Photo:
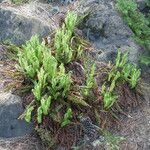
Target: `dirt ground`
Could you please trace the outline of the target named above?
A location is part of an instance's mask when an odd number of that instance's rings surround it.
[[[146,80],[146,82],[143,86],[144,99],[140,101],[142,101],[142,102],[139,107],[135,108],[130,114],[129,112],[129,118],[127,119],[122,119],[122,124],[121,128],[122,128],[121,132],[119,134],[125,137],[126,139],[126,140],[122,145],[120,149],[123,150],[149,150],[150,148],[150,104],[150,85],[148,81],[150,80],[150,78],[149,73]]]

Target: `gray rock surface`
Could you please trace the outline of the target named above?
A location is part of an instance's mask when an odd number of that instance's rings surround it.
[[[136,0],[138,7],[138,8],[140,11],[141,12],[146,16],[148,16],[150,13],[150,1],[148,0]]]
[[[23,136],[25,137],[15,138],[11,138],[7,139],[3,140],[5,139],[0,139],[0,150],[45,150],[42,146],[39,140],[36,138],[32,136]]]
[[[60,3],[68,4],[72,3],[76,0],[59,0],[62,2]]]
[[[113,0],[88,0],[86,1],[82,0],[79,9],[79,14],[84,14],[89,13],[89,14],[83,22],[81,26],[81,30],[82,29],[85,36],[92,42],[93,42],[96,47],[95,52],[95,56],[96,56],[98,60],[107,62],[109,61],[113,61],[119,48],[124,52],[125,51],[129,51],[129,56],[130,61],[134,63],[138,63],[139,60],[140,50],[139,46],[131,39],[132,33],[132,32],[122,19],[118,11],[116,10],[115,5]]]
[[[0,46],[0,61],[6,60],[7,58],[6,54],[6,50],[5,46],[1,45]]]
[[[140,10],[143,10],[146,6],[146,0],[136,0],[137,3]]]
[[[104,142],[104,136],[103,138],[100,134],[100,128],[92,123],[91,119],[88,117],[84,117],[81,119],[81,123],[83,127],[84,133],[88,140],[92,142],[98,139],[102,142],[103,140]]]
[[[82,150],[103,150],[105,138],[101,135],[100,130],[100,128],[92,123],[91,119],[88,117],[82,117],[80,121],[82,125],[84,133],[84,137],[80,142],[78,145],[79,145],[79,149]]]
[[[22,101],[20,97],[9,93],[1,93],[0,96],[0,138],[10,138],[22,136],[26,135],[31,133],[33,128],[32,128],[31,124],[26,123],[24,120],[21,120],[17,118],[23,113]]]
[[[10,0],[0,0],[0,3],[4,3],[11,4],[13,2]]]
[[[48,3],[54,2],[67,5],[68,4],[70,4],[74,2],[75,1],[77,0],[47,0]]]
[[[25,41],[30,39],[32,35],[38,34],[40,37],[44,37],[45,36],[50,34],[48,33],[51,33],[55,25],[53,25],[52,16],[52,11],[51,6],[47,5],[49,4],[32,3],[30,4],[25,4],[19,7],[11,5],[6,5],[4,4],[0,5],[0,33],[1,33],[0,37],[0,41],[12,42],[14,44],[23,44]]]

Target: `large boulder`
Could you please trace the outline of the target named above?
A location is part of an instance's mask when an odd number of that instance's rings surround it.
[[[107,62],[109,61],[113,61],[116,56],[117,50],[120,48],[123,52],[125,51],[129,51],[129,56],[130,61],[134,63],[138,63],[140,52],[140,48],[134,41],[131,37],[133,34],[129,27],[128,26],[123,20],[116,8],[115,5],[114,0],[88,0],[86,1],[82,0],[79,9],[79,14],[88,14],[88,15],[82,24],[81,27],[85,36],[92,42],[93,42],[96,47],[95,51],[93,52],[98,60]]]
[[[31,36],[36,34],[42,37],[49,35],[53,30],[55,28],[51,17],[52,17],[53,10],[52,10],[50,5],[46,4],[34,3],[34,2],[29,4],[25,4],[21,6],[6,5],[5,3],[0,5],[0,41],[9,42],[19,45],[24,43],[31,38]]]
[[[33,130],[32,125],[28,123],[27,123],[23,120],[18,119],[21,114],[22,114],[24,110],[22,105],[22,101],[20,97],[12,94],[10,93],[1,93],[0,96],[0,138],[9,138],[23,136],[27,134],[30,134]]]

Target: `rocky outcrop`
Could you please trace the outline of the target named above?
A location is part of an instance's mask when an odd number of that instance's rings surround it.
[[[50,8],[52,7],[47,4],[32,3],[30,4],[26,4],[22,6],[19,7],[11,5],[1,4],[0,9],[0,41],[7,42],[11,42],[11,43],[19,45],[24,43],[31,38],[31,36],[36,34],[40,36],[41,37],[43,37],[50,34],[55,27],[51,17],[52,17],[53,10]]]
[[[79,9],[79,14],[89,14],[86,18],[82,23],[81,28],[83,31],[85,36],[92,42],[93,42],[96,47],[95,51],[93,52],[98,60],[101,61],[106,61],[106,62],[114,60],[116,56],[117,50],[120,49],[124,52],[125,51],[129,51],[129,56],[130,61],[137,64],[139,59],[140,51],[140,49],[138,45],[131,39],[132,33],[130,29],[125,23],[116,9],[115,4],[113,0],[88,0],[86,1],[82,0]]]

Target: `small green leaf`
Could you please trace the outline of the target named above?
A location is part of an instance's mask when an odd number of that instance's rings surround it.
[[[42,123],[42,115],[43,111],[42,113],[42,107],[39,107],[37,111],[37,120],[39,124]]]
[[[63,127],[67,125],[71,122],[70,120],[72,117],[72,111],[70,107],[65,114],[61,124],[61,127]]]
[[[32,121],[31,120],[31,114],[34,109],[34,107],[33,106],[29,106],[31,107],[27,108],[25,115],[25,120],[28,122]]]

